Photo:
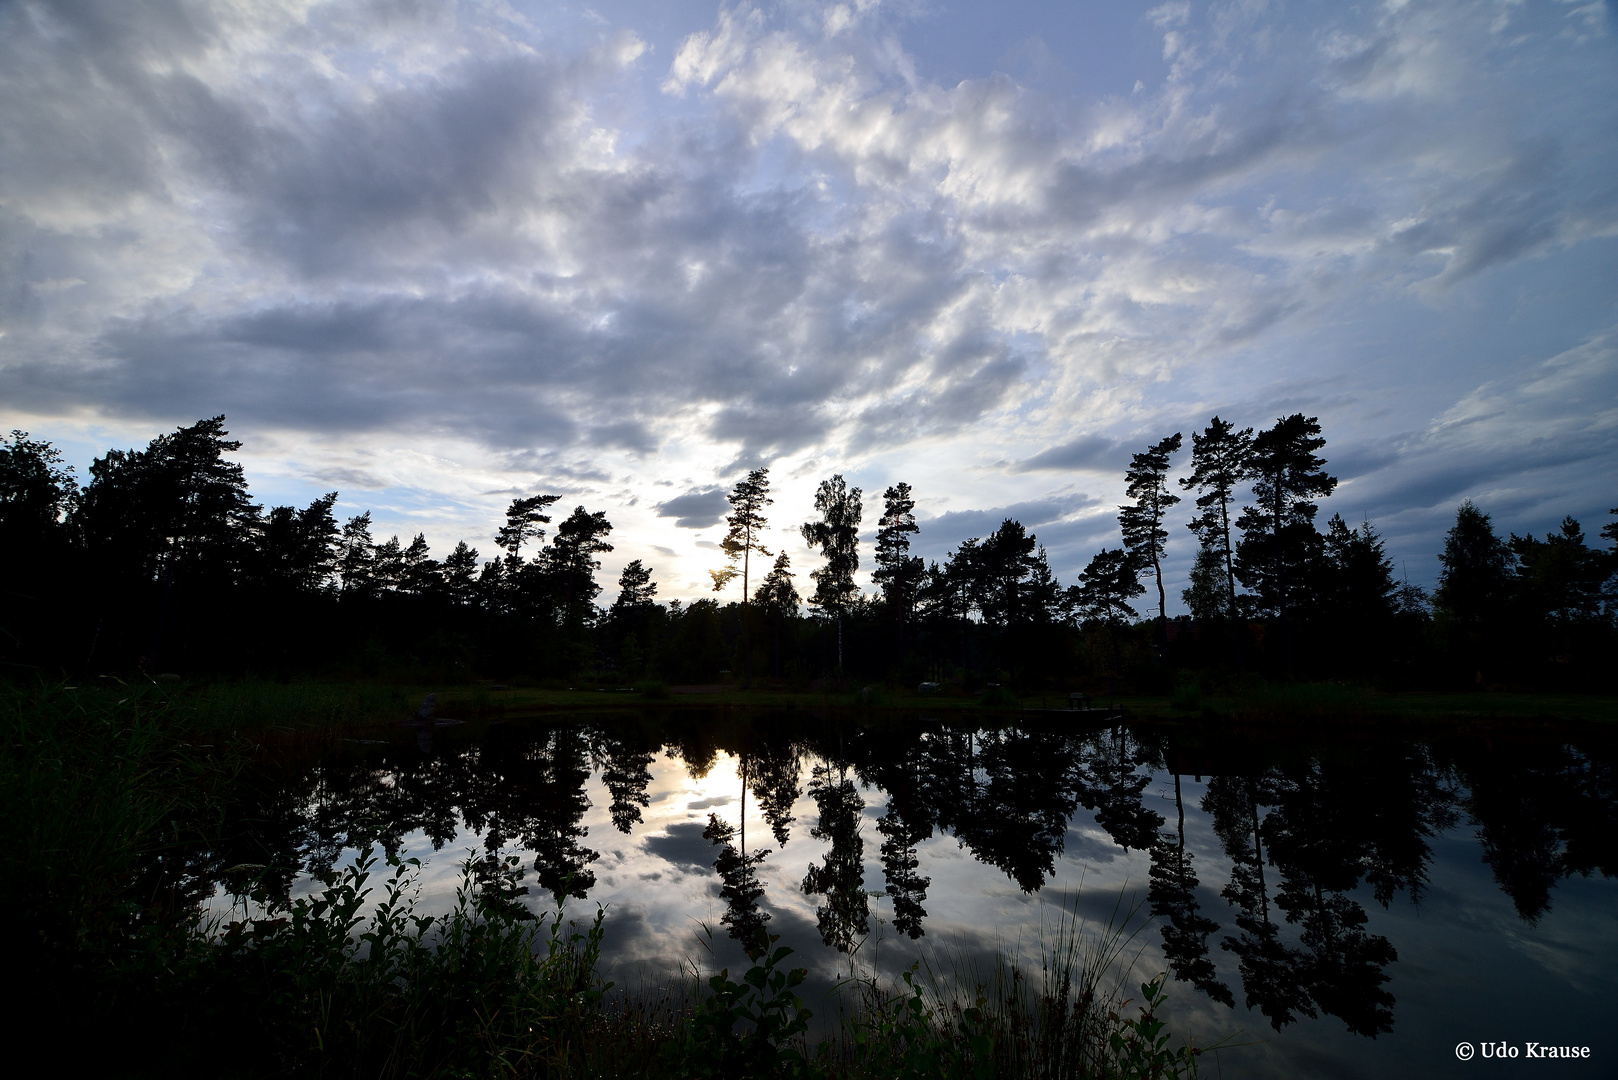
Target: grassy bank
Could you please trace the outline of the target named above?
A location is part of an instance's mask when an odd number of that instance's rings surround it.
[[[206,882],[187,872],[184,853],[207,843],[233,783],[266,732],[322,732],[393,720],[414,705],[418,688],[277,684],[195,687],[147,682],[0,689],[0,816],[7,832],[0,844],[0,912],[15,935],[13,983],[28,990],[12,1021],[35,1044],[63,1054],[65,1068],[124,1076],[223,1075],[793,1077],[1158,1076],[1194,1074],[1195,1058],[1169,1040],[1155,1014],[1162,986],[1149,984],[1132,1004],[1102,987],[1109,963],[1075,936],[1025,979],[1010,960],[985,981],[916,979],[897,986],[849,984],[836,1030],[813,1041],[790,955],[761,941],[747,971],[716,973],[651,994],[618,996],[596,974],[606,923],[532,918],[516,900],[508,867],[469,865],[456,909],[442,918],[419,915],[412,904],[414,865],[370,859],[326,878],[313,895],[285,900],[260,893],[234,921],[207,923],[198,912]],[[249,884],[263,867],[227,869]]]

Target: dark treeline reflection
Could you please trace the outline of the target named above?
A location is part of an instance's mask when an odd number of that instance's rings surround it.
[[[1359,744],[1245,743],[1233,733],[1202,728],[1193,742],[1182,731],[1125,725],[1090,731],[1025,728],[985,730],[932,721],[871,727],[819,721],[805,715],[695,717],[687,714],[558,725],[498,723],[481,732],[450,728],[418,742],[354,744],[314,760],[269,762],[244,784],[221,844],[151,870],[170,886],[203,895],[212,880],[239,891],[250,867],[271,896],[287,896],[297,873],[330,868],[345,849],[375,843],[395,854],[418,829],[437,850],[451,845],[462,827],[480,835],[490,864],[513,845],[524,850],[524,871],[555,898],[591,896],[602,838],[587,835],[593,776],[605,787],[611,826],[629,836],[643,826],[654,771],[664,759],[700,780],[725,753],[737,758],[742,816],[711,814],[705,831],[730,933],[742,935],[770,920],[771,897],[760,872],[796,834],[815,840],[814,855],[786,875],[817,901],[817,927],[826,945],[848,952],[872,930],[875,914],[866,874],[881,873],[894,929],[914,939],[925,935],[929,905],[924,844],[946,835],[1029,894],[1051,882],[1071,833],[1088,818],[1121,849],[1148,853],[1149,903],[1173,974],[1227,1007],[1241,1000],[1280,1029],[1300,1017],[1334,1016],[1362,1036],[1392,1030],[1395,1002],[1386,985],[1399,951],[1368,926],[1368,907],[1424,902],[1436,835],[1455,829],[1474,834],[1496,882],[1529,923],[1552,909],[1557,881],[1571,874],[1618,876],[1618,801],[1611,744],[1449,737],[1429,742]],[[1217,846],[1196,849],[1188,835],[1187,816],[1210,826]],[[793,811],[805,795],[814,808],[802,820]],[[872,836],[866,820],[871,805],[882,806]]]

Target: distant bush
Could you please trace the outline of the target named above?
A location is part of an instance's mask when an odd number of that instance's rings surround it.
[[[635,684],[634,689],[643,697],[649,699],[665,699],[669,697],[669,691],[667,686],[664,682],[656,680],[643,680]]]

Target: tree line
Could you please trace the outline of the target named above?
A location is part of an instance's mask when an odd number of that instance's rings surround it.
[[[801,537],[819,559],[803,596],[789,555],[763,546],[771,489],[768,469],[753,470],[733,487],[712,598],[660,603],[653,569],[634,559],[622,571],[613,603],[599,604],[601,556],[613,550],[607,513],[578,506],[564,516],[553,493],[513,499],[488,558],[464,542],[436,560],[424,538],[374,537],[369,511],[338,523],[333,491],[302,507],[254,504],[222,415],[156,437],[143,450],[110,450],[91,464],[83,487],[54,447],[17,430],[0,443],[0,556],[6,599],[0,646],[8,666],[72,673],[122,669],[283,675],[322,670],[423,677],[710,681],[722,673],[800,683],[829,678],[1043,685],[1105,679],[1146,688],[1190,669],[1345,677],[1395,685],[1518,684],[1595,686],[1610,672],[1618,607],[1618,522],[1599,530],[1608,547],[1592,547],[1573,518],[1544,538],[1497,534],[1489,516],[1468,501],[1447,534],[1434,595],[1399,580],[1384,542],[1369,521],[1353,527],[1336,513],[1319,529],[1320,503],[1334,492],[1318,419],[1293,413],[1260,432],[1215,417],[1192,440],[1184,477],[1171,478],[1185,441],[1178,432],[1131,456],[1118,515],[1120,546],[1099,550],[1069,586],[1060,584],[1036,535],[1012,518],[930,563],[913,554],[915,492],[901,481],[882,491],[870,594],[857,587],[864,494],[837,474],[820,483]],[[1191,614],[1170,620],[1163,569],[1172,538],[1166,522],[1182,491],[1194,499],[1196,555],[1182,599]],[[1147,619],[1134,606],[1151,586]]]

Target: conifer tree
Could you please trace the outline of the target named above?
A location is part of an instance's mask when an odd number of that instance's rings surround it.
[[[910,556],[910,535],[920,532],[913,513],[915,504],[910,486],[902,482],[884,490],[884,512],[878,523],[873,580],[881,589],[897,628],[897,655],[902,659],[905,652],[905,633],[909,614],[915,603],[916,593],[924,568],[921,558]]]
[[[753,599],[755,604],[769,615],[774,631],[774,673],[776,678],[781,678],[781,630],[784,623],[798,616],[800,597],[795,587],[788,554],[784,551],[777,556],[771,571],[763,580]]]
[[[750,471],[747,477],[737,483],[728,497],[733,512],[727,517],[728,532],[719,545],[727,557],[727,565],[719,570],[710,572],[715,592],[722,591],[738,573],[737,562],[741,562],[740,573],[742,580],[742,661],[744,689],[751,689],[751,658],[749,626],[749,579],[750,555],[755,551],[767,558],[773,554],[758,541],[767,524],[762,508],[774,503],[769,497],[768,468]]]
[[[1119,520],[1125,548],[1143,572],[1149,566],[1154,574],[1159,601],[1159,627],[1166,621],[1166,595],[1163,584],[1161,563],[1168,534],[1162,526],[1166,511],[1181,500],[1168,490],[1169,460],[1182,446],[1182,434],[1176,433],[1133,456],[1126,477],[1126,494],[1133,502],[1120,508]]]
[[[370,533],[371,516],[368,510],[349,519],[343,527],[339,543],[338,572],[341,590],[344,597],[358,597],[372,595],[376,589],[375,565],[376,561],[376,548]]]
[[[1198,491],[1196,505],[1200,513],[1187,525],[1199,538],[1203,550],[1213,552],[1221,567],[1227,593],[1226,617],[1234,618],[1237,613],[1236,590],[1231,533],[1231,513],[1236,490],[1250,476],[1253,429],[1236,430],[1234,425],[1215,416],[1203,433],[1192,435],[1192,466],[1191,475],[1178,481],[1183,489]]]
[[[1325,445],[1318,419],[1300,413],[1279,419],[1275,425],[1254,438],[1250,473],[1257,505],[1245,507],[1236,525],[1245,534],[1237,552],[1236,573],[1279,616],[1289,671],[1293,666],[1293,647],[1289,617],[1292,585],[1307,575],[1310,560],[1317,555],[1321,540],[1312,523],[1319,508],[1313,499],[1330,495],[1338,482],[1321,468],[1326,462],[1314,453]]]
[[[478,550],[469,547],[464,540],[442,561],[443,588],[450,602],[459,607],[469,607],[475,602],[477,590]]]

